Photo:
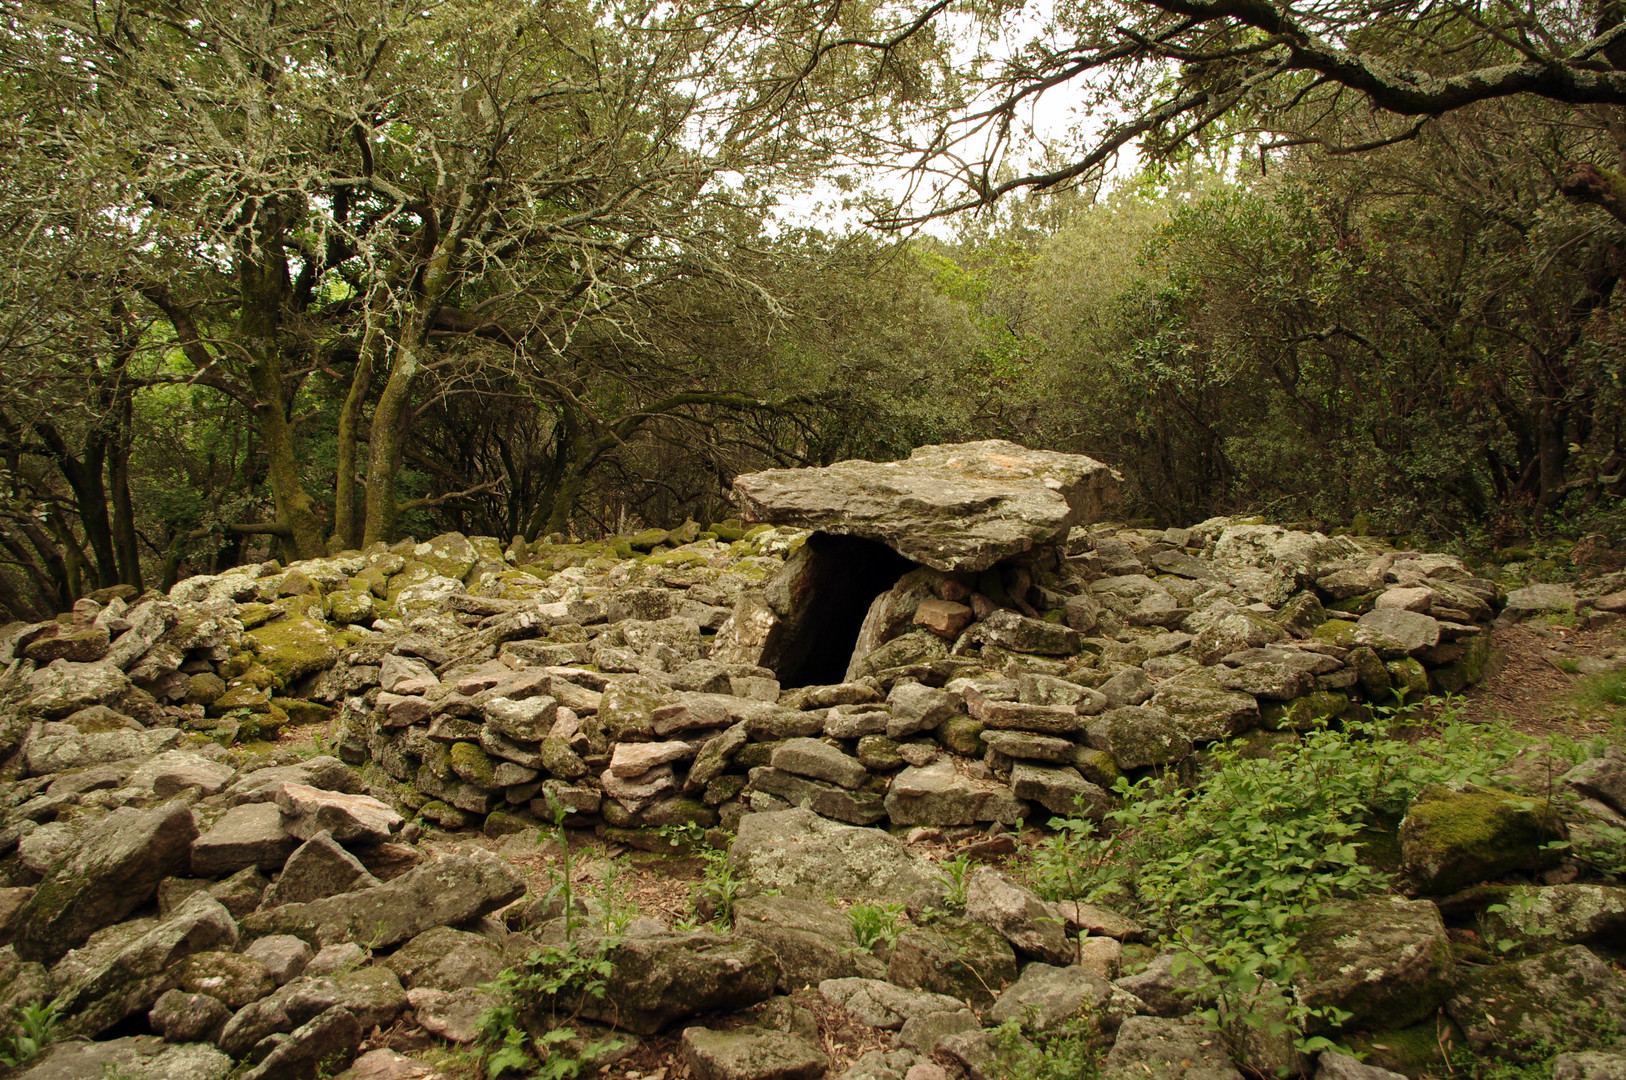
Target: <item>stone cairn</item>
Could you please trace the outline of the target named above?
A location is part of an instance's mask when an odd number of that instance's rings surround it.
[[[982,1019],[1060,1022],[1086,1005],[1117,1034],[1114,1073],[1161,1076],[1181,1060],[1236,1077],[1228,1055],[1179,1018],[1193,1006],[1168,958],[1114,984],[1121,946],[1141,931],[1111,911],[1047,904],[992,869],[972,876],[961,923],[907,930],[884,962],[860,950],[830,896],[898,901],[916,915],[942,901],[931,863],[874,825],[943,830],[1106,813],[1117,778],[1178,766],[1207,743],[1243,735],[1268,745],[1317,724],[1474,683],[1493,661],[1489,628],[1498,615],[1626,609],[1626,576],[1504,593],[1453,558],[1226,518],[1166,531],[1102,525],[1116,478],[1095,460],[987,442],[917,449],[908,461],[757,473],[736,482],[743,519],[580,544],[445,536],[184,580],[165,596],[104,590],[52,622],[0,629],[0,876],[0,1008],[57,999],[74,1034],[107,1037],[141,1016],[157,1034],[74,1045],[82,1074],[215,1078],[246,1058],[256,1080],[311,1075],[407,1015],[419,1030],[467,1043],[496,974],[549,934],[557,912],[528,898],[514,869],[479,847],[425,854],[419,821],[501,837],[568,814],[567,823],[631,845],[669,851],[669,825],[738,832],[730,859],[751,890],[729,938],[644,927],[618,946],[612,1013],[578,1015],[643,1036],[808,986],[863,1024],[898,1033],[845,1074],[851,1080],[932,1080],[927,1054],[980,1078],[991,1065]],[[1392,899],[1338,916],[1300,996],[1351,1011],[1350,1027],[1409,1024],[1460,992],[1435,904]],[[689,1028],[682,1047],[696,1077],[823,1076],[810,1014],[788,1006],[745,1034]],[[1622,889],[1555,884],[1518,909],[1547,911],[1567,952],[1536,957],[1526,983],[1583,973],[1592,993],[1626,1008],[1618,979],[1584,945],[1626,929]],[[1459,859],[1428,841],[1428,814],[1414,807],[1407,867],[1422,892],[1436,896],[1526,866]],[[1626,764],[1603,757],[1565,777],[1593,827],[1626,828]],[[286,723],[330,722],[330,754],[307,759],[250,751]],[[1483,989],[1460,1007],[1468,1038],[1498,1038],[1497,989]],[[1306,1063],[1263,1041],[1237,1059],[1258,1073]],[[1455,800],[1502,796],[1434,790],[1427,800],[1447,822]],[[1332,1055],[1330,1080],[1376,1080]],[[1517,822],[1520,807],[1499,802],[1490,819]],[[1345,987],[1351,963],[1380,975]]]

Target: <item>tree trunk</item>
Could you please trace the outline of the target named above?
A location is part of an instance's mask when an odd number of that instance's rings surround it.
[[[239,263],[243,336],[252,358],[247,374],[255,397],[253,410],[263,441],[268,464],[268,479],[276,506],[279,535],[295,559],[317,558],[325,552],[324,536],[313,498],[303,489],[293,431],[285,401],[284,373],[279,340],[282,301],[287,291],[287,267],[282,259],[246,256]]]
[[[384,344],[383,314],[369,301],[367,312],[367,325],[350,385],[337,419],[334,535],[343,547],[358,548],[363,546],[365,518],[367,511],[365,489],[358,476],[358,447],[362,410],[369,392],[377,357]]]
[[[114,443],[109,456],[109,468],[113,518],[112,523],[113,538],[118,560],[119,576],[122,582],[131,585],[140,593],[144,588],[130,487],[131,403],[127,396],[122,405],[122,414]]]
[[[371,425],[366,486],[367,494],[363,544],[393,541],[398,509],[394,484],[401,465],[414,386],[420,368],[423,343],[417,327],[406,327],[387,380],[375,407]]]

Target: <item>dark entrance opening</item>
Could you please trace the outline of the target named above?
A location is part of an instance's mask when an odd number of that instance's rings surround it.
[[[775,670],[783,688],[839,683],[843,680],[864,620],[875,598],[893,587],[902,576],[918,565],[882,543],[859,538],[815,532],[787,566],[784,583],[790,593],[792,617],[781,627],[777,646],[763,662]]]

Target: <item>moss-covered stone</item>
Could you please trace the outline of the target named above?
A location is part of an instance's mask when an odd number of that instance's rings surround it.
[[[718,819],[716,811],[702,802],[685,798],[659,800],[646,808],[638,815],[643,826],[657,829],[668,826],[680,826],[694,825],[703,828],[711,828],[716,826]]]
[[[285,616],[285,610],[264,603],[250,602],[239,605],[238,618],[245,630],[251,630],[263,625],[273,618],[279,618]]]
[[[542,741],[539,748],[539,753],[543,766],[549,774],[563,780],[574,780],[586,775],[589,771],[587,766],[566,740],[552,736]]]
[[[1428,672],[1418,660],[1409,657],[1388,662],[1386,667],[1392,686],[1396,692],[1403,693],[1407,701],[1417,701],[1428,693],[1429,685]]]
[[[1356,629],[1354,621],[1332,618],[1317,626],[1312,636],[1314,641],[1345,647],[1353,646]]]
[[[1111,755],[1105,751],[1092,749],[1086,746],[1080,746],[1076,754],[1074,764],[1085,780],[1106,790],[1110,791],[1123,774]]]
[[[741,539],[744,535],[744,527],[738,519],[729,519],[724,521],[711,523],[706,530],[714,534],[719,541],[730,544]]]
[[[288,722],[297,725],[306,725],[331,722],[333,718],[333,711],[330,707],[317,702],[300,699],[274,697],[271,704],[280,709],[288,717]]]
[[[327,624],[310,618],[290,616],[264,625],[246,633],[258,660],[274,675],[278,689],[284,688],[301,678],[325,670],[336,661],[338,654],[336,636]]]
[[[1386,704],[1392,700],[1392,683],[1386,666],[1374,650],[1368,646],[1358,646],[1349,650],[1345,660],[1346,665],[1356,673],[1357,683],[1369,701]]]
[[[202,672],[188,677],[188,690],[185,701],[189,704],[209,706],[227,692],[226,682],[219,676],[211,672]]]
[[[1516,871],[1534,872],[1557,864],[1560,855],[1543,847],[1562,838],[1562,826],[1551,808],[1541,799],[1470,786],[1459,792],[1440,785],[1430,785],[1415,798],[1398,830],[1404,862],[1409,878],[1426,894],[1445,894]]]
[[[880,734],[871,734],[859,738],[856,746],[855,757],[868,769],[884,772],[902,768],[904,763],[897,741]]]
[[[669,534],[667,530],[656,528],[648,528],[625,538],[628,546],[634,551],[648,553],[658,546],[666,542]]]
[[[478,744],[471,742],[456,742],[451,745],[449,756],[453,772],[466,782],[486,790],[492,790],[499,787],[494,772],[497,763]]]
[[[210,703],[208,711],[214,716],[223,716],[231,712],[244,711],[252,713],[261,713],[269,711],[272,701],[271,692],[244,683],[225,690]]]
[[[334,593],[329,599],[328,606],[331,619],[336,623],[345,624],[369,624],[373,621],[375,612],[373,599],[370,593],[363,591],[348,590]]]
[[[1340,1041],[1356,1052],[1365,1064],[1395,1072],[1416,1080],[1447,1075],[1460,1064],[1462,1054],[1466,1048],[1466,1040],[1460,1028],[1448,1018],[1441,1016],[1407,1027],[1383,1029],[1369,1033],[1355,1033],[1341,1036]]]
[[[1460,642],[1466,648],[1463,658],[1428,672],[1431,691],[1442,694],[1459,693],[1482,680],[1489,670],[1495,651],[1491,634],[1485,630]]]
[[[747,772],[753,768],[770,764],[773,751],[783,744],[781,739],[776,741],[753,742],[741,747],[735,755],[733,764],[736,769]]]
[[[933,733],[935,738],[947,749],[956,754],[966,757],[982,757],[985,746],[980,737],[985,728],[982,722],[965,715],[956,715],[943,722]]]
[[[709,806],[717,806],[738,797],[748,782],[747,777],[739,774],[724,774],[713,779],[706,785],[702,801]]]
[[[668,690],[651,681],[635,678],[620,679],[603,693],[599,707],[599,718],[606,735],[613,741],[624,741],[654,738],[653,712],[670,701]]]
[[[474,816],[456,808],[441,800],[430,800],[422,805],[418,811],[419,815],[446,828],[464,828],[475,820]]]

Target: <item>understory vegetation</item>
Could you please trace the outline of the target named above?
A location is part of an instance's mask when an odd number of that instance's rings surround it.
[[[1176,975],[1183,975],[1199,1013],[1237,1050],[1249,1039],[1291,1037],[1299,1052],[1349,1048],[1328,1037],[1303,1035],[1341,1019],[1300,1002],[1289,989],[1304,966],[1296,947],[1308,923],[1331,902],[1390,893],[1400,859],[1395,829],[1412,799],[1430,783],[1517,787],[1506,770],[1521,755],[1533,755],[1560,770],[1600,750],[1605,741],[1536,743],[1504,726],[1465,723],[1452,699],[1390,709],[1371,721],[1318,726],[1296,738],[1216,744],[1205,753],[1195,775],[1168,774],[1117,783],[1121,804],[1100,823],[1082,818],[1050,820],[1052,834],[1032,848],[1024,867],[1029,884],[1046,899],[1095,903],[1132,915],[1146,926],[1150,940],[1179,952]],[[1008,1024],[1002,1045],[1010,1076],[1033,1080],[1091,1075],[1111,1042],[1088,1017],[1030,1041]],[[1598,1034],[1576,1031],[1571,1045],[1543,1047],[1534,1064],[1516,1065],[1475,1057],[1465,1049],[1450,1072],[1478,1078],[1547,1077],[1554,1054],[1599,1045]],[[1621,880],[1626,870],[1619,860],[1626,836],[1618,836],[1592,850],[1571,852],[1597,878]],[[1486,946],[1500,955],[1521,947],[1513,940],[1490,940]],[[1529,795],[1534,805],[1553,798],[1550,790]]]

